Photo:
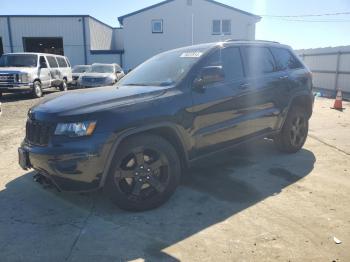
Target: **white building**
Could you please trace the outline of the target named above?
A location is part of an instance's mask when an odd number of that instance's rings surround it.
[[[168,0],[160,3],[120,17],[119,21],[123,29],[123,39],[125,50],[125,67],[131,68],[158,53],[178,47],[208,42],[213,42],[228,39],[238,39],[255,40],[255,25],[261,18],[257,16],[212,0]]]
[[[255,24],[262,18],[252,14],[212,0],[168,0],[123,16],[119,18],[121,28],[113,28],[88,15],[35,16],[26,15],[16,16],[0,16],[0,53],[17,52],[49,52],[67,55],[73,65],[80,64],[90,64],[96,62],[110,62],[119,63],[125,69],[133,68],[147,59],[158,53],[175,48],[195,44],[219,41],[227,39],[244,39],[251,40],[255,39]]]

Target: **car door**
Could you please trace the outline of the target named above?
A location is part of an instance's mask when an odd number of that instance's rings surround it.
[[[61,85],[62,77],[62,76],[58,67],[58,64],[56,59],[55,56],[46,56],[48,62],[50,67],[51,81],[51,86],[58,86],[60,83]]]
[[[237,122],[243,108],[239,97],[244,80],[244,74],[240,51],[238,47],[230,47],[217,50],[204,59],[198,69],[197,76],[202,68],[214,66],[222,66],[225,76],[223,81],[208,85],[198,90],[192,86],[192,90],[193,106],[192,110],[193,116],[193,126],[191,132],[195,145],[195,150],[198,155],[228,146],[234,140],[241,136],[239,123]]]
[[[277,70],[274,58],[269,48],[265,46],[243,46],[241,47],[246,75],[245,89],[242,94],[245,94],[245,98],[239,102],[244,103],[244,113],[246,121],[245,123],[243,132],[245,136],[253,136],[267,134],[275,131],[278,127],[280,116],[282,112],[281,101],[281,97],[286,96],[289,87],[286,83],[288,76],[287,72]]]
[[[39,61],[39,77],[41,81],[42,85],[42,87],[50,87],[51,83],[51,75],[49,66],[47,61],[45,57],[46,56],[40,56]]]

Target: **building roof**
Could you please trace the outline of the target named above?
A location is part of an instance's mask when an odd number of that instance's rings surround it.
[[[123,20],[128,17],[141,13],[148,10],[153,9],[158,7],[169,3],[174,1],[176,0],[168,0],[161,2],[142,9],[136,11],[119,17],[118,20],[121,26],[122,24],[123,26]],[[259,20],[261,19],[261,17],[251,13],[241,10],[225,4],[212,0],[203,0],[220,6],[221,6],[229,9],[246,15],[251,16]]]
[[[89,15],[83,14],[77,15],[0,15],[0,17],[20,17],[28,17],[39,18],[54,17],[63,18],[67,17],[68,18],[75,17],[80,18],[87,17],[92,19],[112,29],[119,29],[117,28],[111,27],[111,26],[97,19],[96,18]]]

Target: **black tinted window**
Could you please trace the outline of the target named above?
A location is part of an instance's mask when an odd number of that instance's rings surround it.
[[[271,48],[271,50],[274,56],[276,61],[276,65],[278,70],[283,70],[300,68],[303,66],[302,65],[298,60],[298,59],[294,57],[294,56],[289,50],[281,48]]]
[[[222,66],[225,73],[225,79],[229,81],[235,80],[238,79],[243,78],[243,70],[241,58],[239,48],[224,48],[226,49],[221,49],[217,51],[208,57],[208,60],[205,62],[204,67],[209,66]]]
[[[40,67],[43,68],[47,68],[47,64],[45,58],[42,56],[40,56]]]
[[[47,56],[47,59],[49,64],[51,68],[58,68],[58,66],[57,62],[55,58],[51,56]]]
[[[56,59],[57,59],[58,64],[60,68],[66,68],[67,66],[66,60],[65,59],[61,57],[57,57]]]
[[[244,47],[242,48],[245,61],[246,69],[248,77],[249,76],[256,76],[273,72],[274,70],[274,60],[272,55],[268,48],[262,47]]]

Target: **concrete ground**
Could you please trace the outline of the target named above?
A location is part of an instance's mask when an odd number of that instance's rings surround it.
[[[43,188],[32,181],[32,173],[21,170],[17,163],[17,148],[24,136],[24,127],[28,108],[38,101],[16,95],[10,95],[3,98],[3,114],[0,118],[0,261],[196,261],[350,261],[350,103],[345,103],[346,110],[342,112],[330,110],[333,100],[317,98],[314,115],[311,121],[310,134],[304,149],[297,154],[287,155],[278,153],[271,142],[266,140],[238,148],[231,153],[217,157],[186,173],[182,184],[170,201],[157,210],[141,213],[130,213],[122,211],[114,206],[100,193],[76,195],[59,193]],[[343,242],[336,245],[334,237]]]

